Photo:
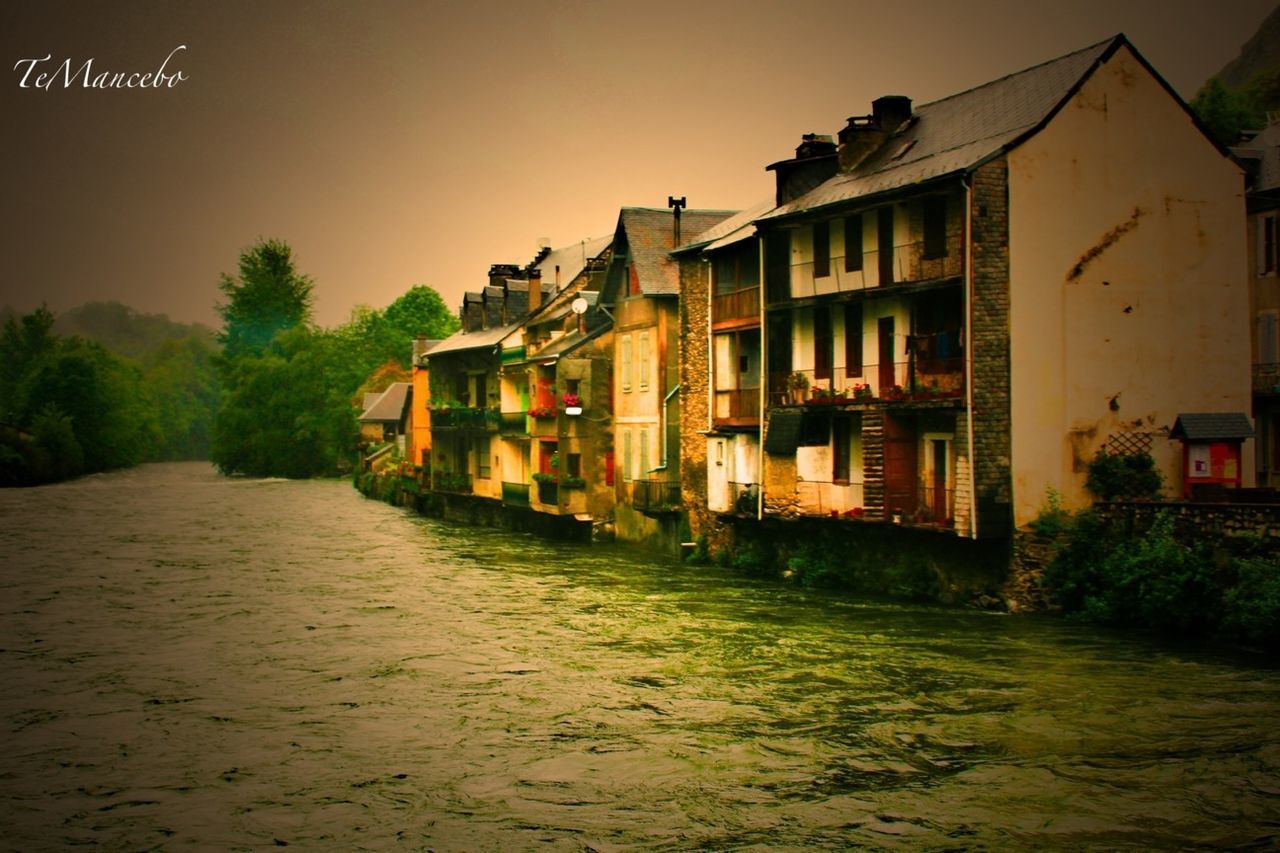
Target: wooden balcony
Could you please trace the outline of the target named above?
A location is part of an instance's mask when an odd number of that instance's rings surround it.
[[[714,393],[713,421],[718,426],[758,426],[760,422],[760,388],[743,388],[721,390],[717,389]]]
[[[756,286],[727,293],[712,295],[712,326],[718,328],[746,325],[760,322],[760,288]]]

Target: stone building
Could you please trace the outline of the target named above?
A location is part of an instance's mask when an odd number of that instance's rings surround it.
[[[998,80],[922,106],[899,94],[877,98],[869,114],[852,117],[836,139],[807,134],[793,158],[776,163],[776,206],[752,220],[763,283],[759,364],[764,437],[757,467],[740,466],[726,496],[714,484],[731,457],[729,442],[706,457],[708,512],[742,516],[757,488],[762,516],[887,522],[978,538],[1003,538],[1034,517],[1051,488],[1069,508],[1086,504],[1085,475],[1093,454],[1149,451],[1169,483],[1181,481],[1181,447],[1168,433],[1180,413],[1249,411],[1243,172],[1206,133],[1173,90],[1122,35]],[[754,333],[723,327],[736,335],[708,354],[711,433],[737,428],[748,386],[736,374],[753,369]],[[723,296],[751,289],[740,271],[753,249],[711,243],[699,249],[702,261],[735,276]],[[684,279],[711,294],[717,273],[689,265]]]

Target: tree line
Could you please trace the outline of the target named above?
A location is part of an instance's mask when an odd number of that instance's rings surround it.
[[[6,310],[0,330],[0,485],[34,485],[151,461],[209,459],[224,473],[298,478],[342,474],[353,465],[358,432],[356,419],[363,393],[409,377],[412,340],[418,335],[441,339],[456,331],[459,323],[433,289],[418,284],[382,311],[357,306],[347,322],[329,330],[312,323],[312,280],[297,270],[290,247],[280,240],[262,240],[240,253],[237,274],[220,276],[222,329],[216,334],[202,326],[173,323],[161,315],[141,315],[118,303],[91,303],[56,317],[44,306],[24,316]]]

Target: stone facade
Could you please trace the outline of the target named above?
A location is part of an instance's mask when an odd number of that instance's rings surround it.
[[[972,401],[974,440],[972,473],[978,536],[984,537],[1007,537],[1011,528],[1011,434],[1010,391],[1008,171],[1006,159],[1002,156],[983,165],[972,175],[972,296],[971,315]]]
[[[691,535],[695,537],[705,533],[718,522],[708,508],[707,471],[707,439],[705,434],[710,422],[710,413],[708,409],[710,373],[710,353],[708,349],[710,265],[696,255],[680,259],[681,290],[678,350],[681,418],[679,439],[682,501]]]

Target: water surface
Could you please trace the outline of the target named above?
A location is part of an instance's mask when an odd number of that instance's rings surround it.
[[[0,663],[3,667],[0,845],[20,851],[91,845],[114,850],[260,849],[282,845],[339,850],[887,849],[895,850],[1271,848],[1280,845],[1280,676],[1259,660],[1185,651],[1048,620],[849,600],[640,556],[623,548],[569,545],[486,529],[455,527],[361,498],[346,482],[225,479],[202,464],[156,465],[39,489],[0,491]]]

